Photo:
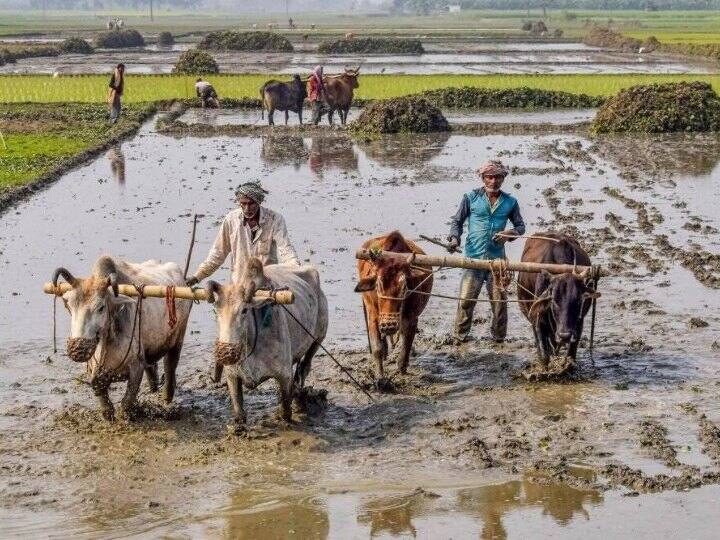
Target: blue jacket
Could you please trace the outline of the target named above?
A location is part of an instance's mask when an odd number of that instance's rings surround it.
[[[509,220],[514,227],[513,231],[520,235],[525,233],[525,225],[516,199],[502,190],[494,208],[491,208],[484,188],[478,188],[469,192],[464,195],[457,212],[452,219],[450,237],[461,238],[465,221],[468,221],[468,233],[465,243],[465,256],[480,259],[496,259],[505,257],[504,245],[495,242],[491,239],[496,233],[504,231]]]

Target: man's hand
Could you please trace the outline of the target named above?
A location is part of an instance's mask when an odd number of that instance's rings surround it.
[[[192,276],[186,279],[186,285],[189,287],[191,287],[197,284],[199,281],[196,276]]]
[[[509,231],[504,231],[497,233],[492,237],[494,242],[502,245],[507,241],[513,241],[517,239],[518,235],[514,230],[507,230]]]
[[[458,247],[460,243],[458,239],[454,236],[450,236],[446,239],[448,240],[447,251],[451,253],[452,253],[456,252]]]

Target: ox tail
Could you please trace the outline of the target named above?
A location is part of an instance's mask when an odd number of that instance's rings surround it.
[[[264,120],[265,102],[265,85],[263,85],[260,89],[261,112],[261,119]]]

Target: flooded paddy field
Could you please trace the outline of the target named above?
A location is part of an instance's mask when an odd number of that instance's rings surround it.
[[[166,536],[353,538],[405,536],[466,538],[615,536],[711,538],[720,524],[716,509],[720,490],[720,379],[717,365],[720,337],[720,214],[720,137],[711,135],[593,138],[577,133],[409,136],[354,142],[339,129],[282,127],[248,136],[168,136],[156,132],[151,122],[135,137],[1,214],[0,264],[4,285],[0,293],[0,531],[3,537],[50,536],[59,532],[77,537]],[[283,212],[300,257],[318,266],[330,306],[329,348],[369,387],[371,371],[359,298],[355,293],[354,250],[368,237],[397,228],[414,240],[421,234],[444,236],[462,194],[477,184],[474,168],[488,158],[501,158],[513,168],[504,188],[518,197],[529,231],[564,229],[574,233],[596,261],[612,269],[613,277],[602,278],[594,353],[581,349],[579,379],[565,383],[527,384],[513,377],[534,354],[531,330],[514,303],[509,306],[509,340],[500,346],[489,342],[487,304],[478,305],[473,341],[458,347],[446,344],[456,304],[452,300],[432,298],[423,317],[408,376],[394,378],[396,394],[374,394],[374,404],[350,384],[325,354],[316,358],[308,384],[329,391],[327,408],[282,427],[273,420],[276,398],[272,382],[245,394],[251,431],[245,439],[226,434],[230,404],[225,387],[209,379],[216,322],[209,304],[194,305],[178,372],[179,390],[170,408],[142,387],[143,417],[131,423],[100,421],[94,397],[83,381],[84,368],[52,350],[52,300],[39,289],[59,264],[82,276],[103,252],[132,260],[185,260],[192,213],[202,213],[192,267],[205,256],[238,182],[259,178],[271,193],[266,204]],[[456,295],[461,271],[450,269],[437,276],[435,293]],[[61,352],[69,319],[59,302],[57,323]],[[520,240],[509,246],[508,257],[517,261],[523,248]],[[215,277],[229,280],[225,267]]]
[[[282,73],[309,72],[316,65],[323,64],[328,72],[341,71],[344,67],[362,65],[363,74],[481,74],[496,73],[519,74],[603,74],[648,73],[668,74],[677,73],[713,73],[717,71],[716,63],[693,59],[676,59],[655,54],[645,55],[605,50],[578,44],[519,43],[440,44],[428,45],[426,53],[421,55],[319,55],[306,47],[291,53],[263,53],[213,52],[221,71],[225,73]],[[22,60],[0,67],[0,73],[33,74],[59,73],[66,74],[106,73],[115,63],[125,62],[128,74],[151,74],[170,73],[181,52],[190,48],[192,44],[182,43],[171,47],[160,47],[152,45],[142,49],[100,50],[91,55],[66,55]]]

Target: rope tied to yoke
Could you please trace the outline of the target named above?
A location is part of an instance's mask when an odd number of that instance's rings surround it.
[[[165,299],[166,307],[168,315],[168,325],[170,330],[173,330],[177,323],[177,318],[175,298],[175,286],[167,286],[165,293]]]

